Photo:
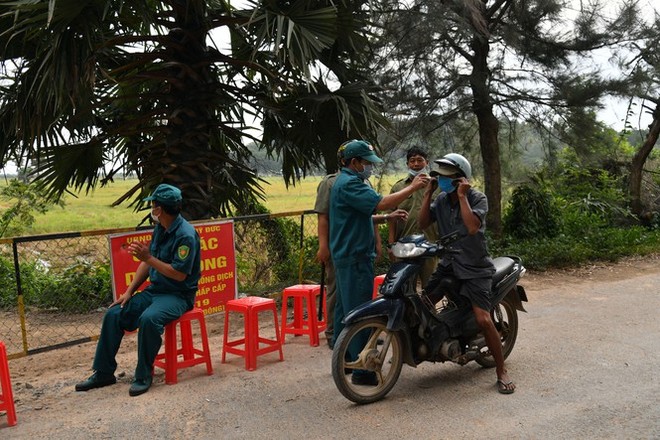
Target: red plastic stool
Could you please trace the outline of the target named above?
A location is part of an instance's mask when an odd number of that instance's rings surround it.
[[[17,421],[10,378],[6,348],[3,342],[0,341],[0,411],[5,411],[7,416],[8,426],[12,426],[16,425]]]
[[[372,298],[373,299],[377,297],[379,293],[379,289],[381,285],[382,285],[386,276],[386,274],[383,274],[375,276],[374,280],[374,284]]]
[[[245,357],[245,368],[251,371],[256,369],[256,357],[274,351],[279,351],[279,360],[284,361],[283,355],[282,344],[278,333],[277,308],[274,299],[251,296],[243,298],[230,300],[226,304],[225,310],[224,333],[222,355],[222,363],[226,362],[226,352]],[[274,320],[275,332],[275,339],[270,339],[260,336],[259,331],[258,314],[265,311],[272,311]],[[231,341],[228,340],[229,326],[229,314],[232,312],[242,313],[244,320],[244,334],[242,338]],[[243,345],[243,348],[235,348],[239,345]],[[265,344],[265,347],[260,348],[260,344]]]
[[[204,315],[202,308],[194,308],[185,313],[178,319],[166,325],[165,330],[164,352],[158,354],[154,362],[154,367],[158,367],[165,370],[165,380],[166,384],[177,384],[177,370],[199,364],[205,363],[207,368],[207,374],[212,376],[213,372]],[[202,343],[202,349],[195,348],[193,344],[192,325],[192,320],[197,320],[200,328],[200,335]],[[178,347],[176,330],[179,325],[181,337],[181,348]]]
[[[326,318],[327,314],[326,301],[323,302],[323,318],[320,322],[317,317],[316,302],[321,293],[320,285],[315,284],[300,284],[285,288],[283,291],[282,302],[282,326],[281,333],[282,343],[284,343],[286,334],[302,335],[307,334],[310,338],[310,346],[319,346],[319,333],[325,330],[327,325]],[[290,324],[287,320],[288,298],[293,298],[293,308],[294,306],[293,320]],[[307,307],[306,313],[307,319],[303,318],[303,299]]]

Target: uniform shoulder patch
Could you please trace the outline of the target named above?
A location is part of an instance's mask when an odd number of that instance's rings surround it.
[[[184,260],[189,256],[190,252],[190,247],[186,245],[183,245],[179,246],[177,251],[178,257],[182,260]]]

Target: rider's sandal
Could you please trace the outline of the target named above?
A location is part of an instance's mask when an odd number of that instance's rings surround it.
[[[516,388],[509,388],[512,384],[513,386],[513,381],[505,382],[499,379],[497,381],[498,392],[502,394],[510,394],[514,393],[515,389]]]

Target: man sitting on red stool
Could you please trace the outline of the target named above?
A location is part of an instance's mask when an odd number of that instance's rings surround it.
[[[182,199],[181,192],[177,187],[161,183],[150,196],[144,199],[152,204],[152,217],[156,224],[149,246],[134,241],[129,246],[129,252],[141,261],[134,278],[124,294],[111,304],[104,317],[93,366],[94,374],[75,386],[76,391],[86,391],[117,383],[114,374],[117,367],[115,358],[125,331],[138,330],[138,360],[133,381],[128,394],[135,397],[148,391],[152,383],[153,363],[160,349],[165,325],[177,319],[193,307],[201,273],[200,264],[200,239],[194,227],[180,215]],[[140,293],[134,293],[149,278],[151,284]]]

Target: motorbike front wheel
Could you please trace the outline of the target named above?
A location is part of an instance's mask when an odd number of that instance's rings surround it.
[[[491,311],[491,318],[500,336],[503,358],[507,359],[514,347],[518,331],[518,318],[517,311],[513,303],[506,297]],[[488,349],[484,346],[484,351],[475,359],[477,363],[486,368],[492,368],[496,366],[495,360]]]
[[[345,327],[335,342],[332,358],[332,372],[334,381],[339,391],[348,399],[358,404],[366,404],[380,400],[390,391],[397,381],[401,371],[403,360],[403,346],[400,333],[387,331],[386,320],[381,318],[372,318],[351,324]],[[369,373],[375,373],[376,379],[375,384],[369,385],[357,385],[352,382],[352,375],[349,370],[363,370],[363,374],[374,376]],[[348,349],[353,340],[353,346],[357,341],[361,346],[363,339],[367,341],[361,349],[356,360],[349,361]]]

